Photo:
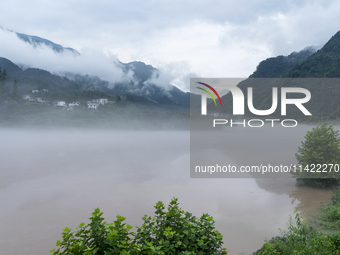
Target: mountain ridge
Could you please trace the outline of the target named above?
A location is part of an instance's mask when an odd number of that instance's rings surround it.
[[[327,43],[319,50],[305,60],[300,63],[291,69],[284,77],[299,78],[339,78],[340,76],[340,30],[334,35],[333,35]]]
[[[317,51],[313,46],[309,46],[298,52],[293,52],[287,56],[280,55],[275,57],[268,58],[260,62],[255,71],[248,78],[278,78],[284,75],[297,64],[303,61],[311,55]]]
[[[65,47],[59,44],[53,42],[44,38],[38,37],[39,36],[28,35],[23,33],[19,33],[15,31],[7,29],[4,28],[0,26],[0,29],[16,34],[17,37],[21,40],[32,45],[32,46],[36,48],[40,46],[44,45],[50,48],[55,52],[57,53],[70,52],[77,56],[81,55],[80,54],[77,50],[74,49],[69,47]]]
[[[340,78],[340,30],[320,49],[304,59],[297,63],[285,73],[279,72],[274,68],[274,72],[264,74],[257,70],[247,79],[241,82],[238,86],[242,91],[244,95],[247,95],[247,87],[253,87],[253,104],[256,109],[261,110],[265,110],[270,108],[272,104],[272,87],[276,87],[275,80],[271,84],[263,80],[263,82],[251,80],[254,76],[264,78]],[[328,80],[320,84],[320,80],[310,80],[310,83],[306,84],[304,88],[308,89],[312,96],[310,101],[303,105],[312,111],[312,116],[304,116],[297,107],[293,107],[288,111],[291,118],[295,118],[300,120],[311,121],[323,119],[340,119],[340,82]],[[222,97],[223,107],[219,108],[218,112],[222,114],[232,114],[232,103],[233,101],[231,93]],[[270,117],[281,117],[279,107]],[[245,107],[245,115],[251,118],[255,116]],[[292,93],[291,98],[300,97],[302,95]],[[270,62],[268,59],[261,62],[266,64]],[[280,58],[276,57],[269,60],[280,60]],[[214,110],[213,105],[209,105],[210,110]],[[263,68],[260,64],[258,67]],[[280,91],[278,97],[280,99]],[[283,67],[280,71],[284,70]],[[255,75],[260,73],[261,75]]]

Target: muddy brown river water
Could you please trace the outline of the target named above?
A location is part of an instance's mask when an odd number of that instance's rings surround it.
[[[126,216],[126,222],[133,226],[140,225],[144,214],[153,215],[155,202],[161,200],[168,204],[172,197],[178,197],[181,208],[198,216],[205,212],[213,216],[216,222],[216,228],[224,235],[224,245],[229,251],[228,255],[239,254],[249,254],[261,247],[265,238],[269,238],[278,234],[278,228],[284,229],[289,216],[293,214],[295,206],[305,219],[312,219],[318,212],[317,207],[329,201],[333,191],[296,187],[294,179],[284,178],[275,178],[191,179],[189,169],[190,160],[189,131],[133,131],[58,130],[17,130],[1,129],[0,134],[0,254],[13,255],[26,255],[49,254],[49,250],[55,248],[55,241],[61,238],[61,233],[65,226],[75,228],[79,223],[87,220],[95,207],[103,210],[106,221],[112,221],[117,214]],[[281,149],[290,152],[293,158],[299,144],[309,127],[304,126],[295,130],[296,134],[292,143],[285,143],[286,147]]]

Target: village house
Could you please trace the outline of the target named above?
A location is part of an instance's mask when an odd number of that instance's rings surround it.
[[[69,103],[69,107],[80,106],[80,103],[78,102],[71,102],[73,103]]]
[[[113,101],[108,101],[108,99],[104,98],[100,98],[102,99],[93,99],[92,101],[88,101],[87,104],[88,108],[93,109],[98,109],[98,108],[100,105],[116,103]],[[78,106],[80,106],[80,101],[72,102],[68,104],[64,101],[53,101],[52,104],[53,106],[60,107],[64,107],[64,109],[71,110],[73,110],[73,107]],[[28,100],[32,102],[47,103],[47,101],[42,97],[36,97],[28,95],[24,95],[22,96],[24,100]],[[40,91],[38,90],[32,90],[32,93],[36,93]],[[42,91],[46,92],[49,90],[45,89]]]
[[[97,109],[99,105],[109,104],[107,103],[109,102],[108,99],[101,98],[103,99],[94,99],[91,101],[89,101],[87,102],[88,108],[95,109]]]
[[[88,103],[87,101],[88,108],[95,109],[97,109],[100,104],[96,102],[90,101]]]
[[[54,101],[53,104],[55,106],[66,107],[67,106],[65,101]]]
[[[62,107],[66,106],[66,102],[64,101],[58,101],[57,104],[57,106],[64,106]]]
[[[95,99],[91,101],[95,103],[102,104],[103,105],[108,103],[108,99],[107,99],[101,98],[103,99]]]

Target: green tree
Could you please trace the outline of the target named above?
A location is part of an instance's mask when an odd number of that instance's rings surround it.
[[[18,82],[15,78],[13,86],[13,93],[12,91],[13,95],[13,96],[17,96],[18,86]]]
[[[121,107],[125,107],[126,105],[125,101],[123,101],[120,95],[118,95],[116,100],[115,101],[116,106]]]
[[[21,101],[22,99],[22,98],[18,93],[18,80],[16,79],[14,79],[13,84],[13,89],[11,95],[11,99],[17,102]]]
[[[338,184],[339,176],[340,152],[340,144],[339,131],[335,131],[332,125],[328,125],[327,123],[323,123],[322,125],[315,127],[304,136],[305,140],[301,142],[301,147],[298,147],[298,151],[295,155],[298,163],[301,167],[297,169],[296,173],[292,173],[297,177],[297,185],[306,185],[320,187],[334,186]]]
[[[7,99],[9,92],[9,88],[6,86],[7,72],[5,69],[3,71],[0,66],[0,99],[5,100],[3,99]]]
[[[2,70],[0,66],[0,118],[1,122],[7,118],[8,118],[9,113],[7,112],[6,105],[8,103],[9,93],[10,92],[8,87],[6,85],[7,74],[6,70]]]
[[[5,80],[6,82],[7,77],[7,73],[6,69],[2,70],[0,66],[0,83],[3,84],[4,84]]]

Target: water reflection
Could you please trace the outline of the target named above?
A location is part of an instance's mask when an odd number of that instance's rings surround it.
[[[259,188],[275,194],[287,194],[291,200],[291,204],[295,206],[302,217],[308,221],[314,221],[316,216],[320,213],[320,207],[326,204],[331,202],[331,197],[334,193],[334,189],[330,188],[316,188],[296,186],[296,182],[294,178],[288,179],[281,178],[268,180],[269,179],[255,179],[257,184]]]
[[[334,190],[330,189],[322,189],[306,187],[296,187],[296,189],[291,191],[288,197],[292,198],[292,203],[296,204],[297,209],[301,214],[301,216],[310,222],[313,222],[318,214],[320,214],[320,207],[326,204],[331,202],[331,199],[330,199],[334,192]]]

